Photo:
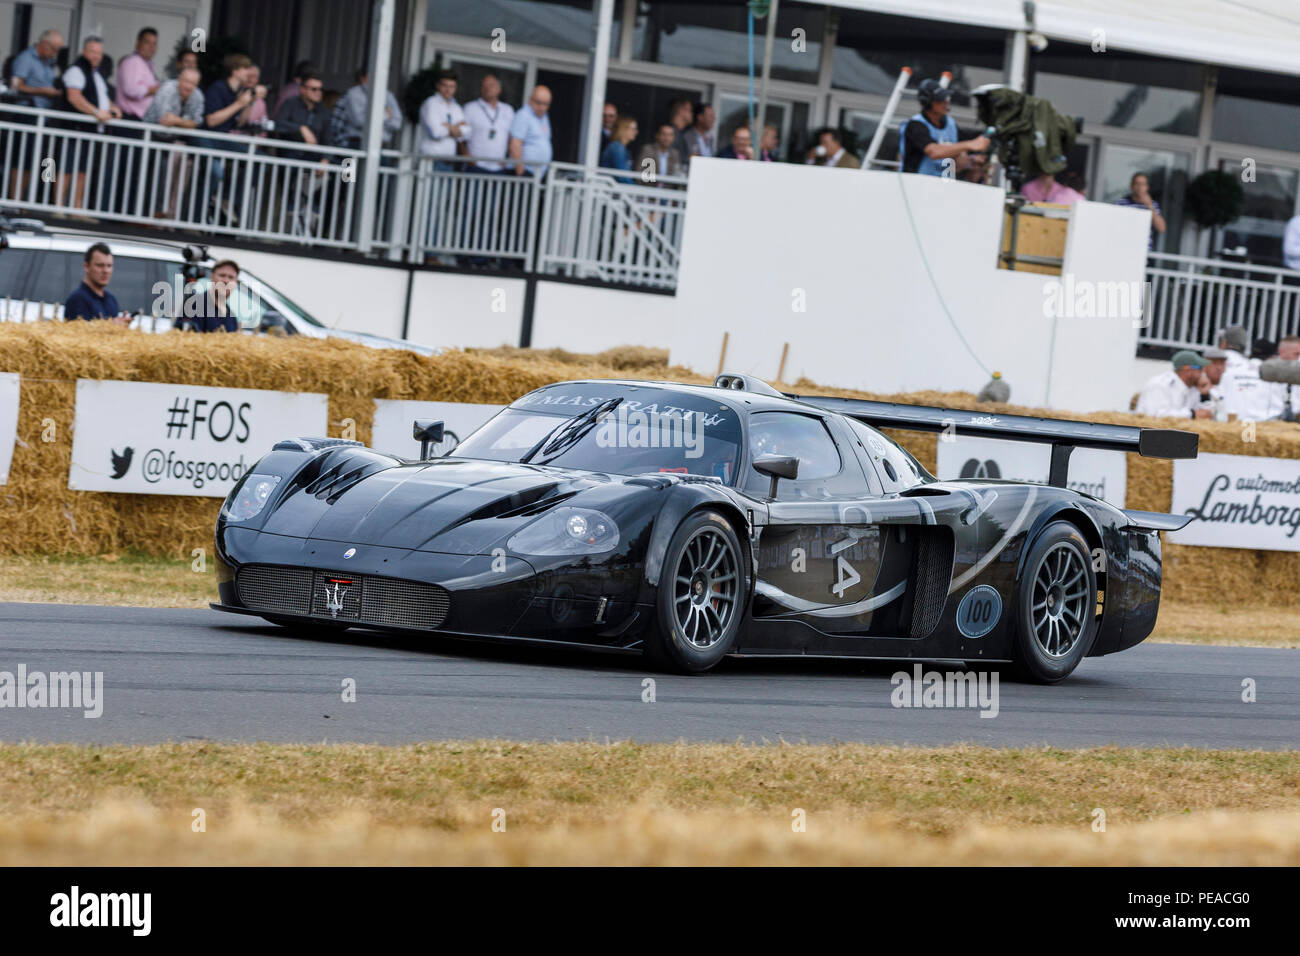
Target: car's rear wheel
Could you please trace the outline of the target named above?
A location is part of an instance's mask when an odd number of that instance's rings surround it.
[[[1096,583],[1089,546],[1079,529],[1069,522],[1057,521],[1047,526],[1034,542],[1027,559],[1018,593],[1016,639],[1018,654],[1015,670],[1022,678],[1041,683],[1055,683],[1068,677],[1090,650],[1096,634]]]
[[[659,582],[656,621],[646,637],[646,654],[656,665],[674,670],[698,674],[715,666],[733,647],[744,617],[746,595],[743,550],[735,530],[723,515],[711,509],[690,514],[673,535],[667,548]]]

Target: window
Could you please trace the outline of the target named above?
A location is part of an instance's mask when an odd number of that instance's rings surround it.
[[[906,490],[928,480],[930,476],[914,457],[875,429],[857,420],[849,419],[849,424],[862,449],[875,467],[886,493],[894,493]]]
[[[934,21],[853,11],[841,11],[832,66],[832,86],[841,89],[888,96],[894,87],[901,68],[906,65],[913,69],[912,86],[927,78],[938,79],[943,70],[952,72],[953,102],[958,105],[969,105],[969,91],[985,83],[1001,82],[1006,39],[1003,31]],[[899,106],[899,117],[909,116],[918,109],[914,97],[905,97]]]
[[[23,295],[35,302],[56,302],[62,304],[83,279],[83,254],[68,252],[41,251],[36,254],[36,260],[32,267],[32,273]],[[116,296],[117,289],[110,282],[110,288]]]
[[[1219,73],[1214,106],[1212,134],[1216,140],[1266,147],[1300,153],[1300,78],[1224,68]]]
[[[498,35],[509,45],[522,44],[584,52],[589,49],[594,35],[594,22],[591,0],[433,0],[429,0],[426,27],[430,31],[460,34],[481,38],[485,51]],[[611,54],[617,51],[622,4],[616,3],[614,9],[614,23],[611,35]]]
[[[1063,115],[1083,117],[1087,123],[1138,130],[1195,136],[1198,132],[1201,98],[1205,76],[1205,66],[1113,50],[1099,56],[1088,47],[1053,40],[1044,52],[1031,55],[1029,62],[1034,76],[1030,88],[1035,96],[1047,99]]]
[[[747,75],[749,60],[747,8],[741,3],[704,2],[676,3],[643,0],[638,6],[633,45],[635,59],[667,65]],[[770,75],[775,80],[815,83],[818,78],[821,44],[825,26],[825,9],[814,5],[782,3],[778,14]],[[755,20],[755,74],[761,69],[766,19]]]
[[[750,464],[744,484],[746,491],[765,498],[770,490],[771,478],[753,469],[753,461],[764,456],[788,456],[800,459],[797,480],[779,480],[777,500],[827,499],[837,496],[863,494],[866,490],[865,478],[858,468],[846,468],[835,443],[823,422],[817,417],[789,412],[764,412],[750,416],[749,441]]]

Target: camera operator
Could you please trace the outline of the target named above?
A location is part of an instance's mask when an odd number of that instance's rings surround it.
[[[991,147],[988,137],[981,135],[967,141],[959,141],[956,121],[949,115],[951,91],[932,79],[921,81],[917,94],[922,110],[904,123],[900,130],[900,148],[902,155],[902,171],[940,177],[955,174],[958,159],[972,152],[985,152]]]
[[[225,332],[236,333],[240,331],[240,324],[235,307],[238,299],[239,283],[239,268],[233,260],[222,260],[214,264],[209,278],[199,278],[189,286],[184,314],[176,318],[176,327],[187,331],[204,332]]]

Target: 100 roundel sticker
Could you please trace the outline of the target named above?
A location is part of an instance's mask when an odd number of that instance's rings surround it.
[[[980,585],[967,592],[958,606],[956,622],[958,629],[965,637],[973,639],[982,638],[990,632],[1000,618],[1002,607],[1001,597],[997,590],[987,585]]]

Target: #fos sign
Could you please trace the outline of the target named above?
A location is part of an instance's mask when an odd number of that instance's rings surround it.
[[[1179,460],[1174,463],[1171,511],[1176,514],[1190,514],[1194,520],[1183,530],[1168,535],[1169,540],[1181,544],[1266,550],[1300,551],[1300,463],[1296,460],[1203,453],[1195,460]]]
[[[328,396],[320,394],[81,379],[77,383],[75,427],[68,487],[75,490],[218,497],[224,497],[238,480],[275,442],[288,438],[327,435]]]

